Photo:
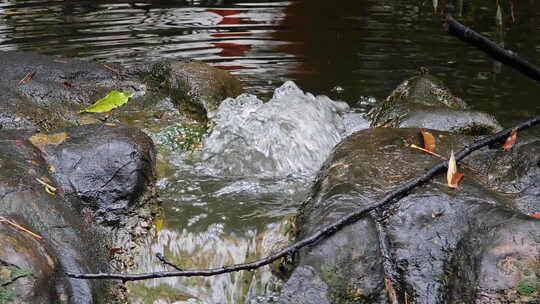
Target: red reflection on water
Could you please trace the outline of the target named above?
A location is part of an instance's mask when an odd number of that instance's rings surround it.
[[[214,65],[212,66],[219,69],[228,70],[240,70],[249,69],[249,68],[244,66],[238,65],[229,65],[231,66],[223,65]]]
[[[242,24],[243,22],[242,18],[236,17],[230,17],[238,14],[242,12],[241,10],[221,9],[206,9],[207,12],[210,12],[219,15],[223,17],[221,21],[217,24],[224,25],[233,25]]]
[[[213,42],[212,45],[217,48],[221,49],[220,56],[227,57],[245,57],[247,51],[251,50],[252,46],[248,43],[243,44],[232,42]],[[216,8],[212,9],[206,9],[206,11],[222,16],[222,20],[217,24],[222,25],[237,25],[254,23],[248,19],[237,17],[232,17],[243,12],[242,10],[226,9],[219,9]],[[252,35],[249,33],[215,33],[210,36],[218,38],[235,37],[246,37]],[[240,65],[233,65],[229,66],[215,66],[219,68],[229,70],[234,70],[247,69],[247,67]]]
[[[251,45],[247,45],[235,43],[223,42],[224,43],[218,42],[213,42],[212,45],[223,50],[218,54],[225,57],[244,57],[246,52],[252,49]]]

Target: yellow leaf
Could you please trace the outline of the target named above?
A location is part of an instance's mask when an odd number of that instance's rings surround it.
[[[164,227],[164,222],[163,218],[158,218],[154,221],[155,229],[156,227],[156,232],[160,232]]]
[[[35,146],[39,148],[43,146],[44,145],[58,145],[65,141],[68,137],[67,133],[63,132],[59,133],[51,134],[38,133],[29,138],[29,141]]]
[[[81,113],[85,112],[100,113],[105,113],[110,111],[127,103],[130,98],[135,95],[132,93],[127,93],[116,91],[111,91],[108,95],[101,99],[91,106],[81,111]]]

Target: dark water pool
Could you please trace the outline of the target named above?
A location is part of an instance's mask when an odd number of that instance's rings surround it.
[[[289,78],[308,91],[330,95],[354,104],[364,96],[382,98],[402,80],[410,76],[422,66],[429,68],[475,108],[493,113],[506,125],[540,112],[540,103],[536,99],[540,92],[540,85],[493,61],[480,52],[445,34],[442,30],[440,19],[434,12],[433,2],[449,2],[451,11],[477,30],[498,40],[531,60],[540,64],[540,2],[522,0],[514,11],[515,23],[508,4],[502,5],[503,27],[497,29],[495,1],[451,1],[343,0],[339,1],[317,0],[278,1],[236,0],[126,1],[121,0],[79,1],[3,0],[0,5],[0,50],[29,50],[127,64],[165,58],[188,58],[205,61],[230,71],[242,78],[250,91],[262,95],[268,95],[271,90]],[[14,10],[25,14],[10,15]]]

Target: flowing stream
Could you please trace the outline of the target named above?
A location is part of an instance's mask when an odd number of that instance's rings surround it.
[[[160,151],[158,188],[163,204],[164,217],[156,220],[157,234],[144,248],[138,259],[140,271],[166,270],[154,255],[162,252],[168,259],[186,269],[215,267],[256,259],[288,243],[291,219],[308,193],[315,173],[336,143],[355,130],[366,127],[362,114],[377,100],[382,99],[399,83],[424,67],[443,80],[455,94],[462,97],[473,109],[492,113],[506,126],[540,112],[540,105],[535,98],[540,92],[538,84],[522,76],[445,33],[441,28],[440,7],[435,9],[432,3],[448,3],[448,10],[471,26],[537,63],[540,53],[540,1],[524,0],[513,10],[504,3],[502,9],[502,25],[497,25],[495,1],[344,0],[337,2],[325,0],[141,0],[136,2],[124,0],[73,1],[49,0],[1,0],[0,5],[0,50],[32,50],[48,54],[119,63],[127,66],[144,61],[168,59],[194,59],[230,71],[242,80],[249,94],[228,100],[211,116],[215,123],[214,131],[204,139],[202,152],[184,153],[171,141],[178,130],[173,126],[165,132],[151,133]],[[133,283],[130,296],[132,303],[271,303],[280,282],[266,267],[257,271],[222,275],[211,278],[171,278]]]
[[[362,114],[351,110],[346,103],[334,101],[325,96],[314,96],[301,90],[292,82],[287,82],[274,91],[272,99],[264,103],[254,95],[246,94],[225,100],[215,112],[209,115],[216,126],[204,140],[201,155],[174,153],[169,157],[174,167],[170,176],[162,176],[158,183],[165,216],[157,221],[158,235],[146,245],[139,257],[137,271],[146,272],[166,270],[165,266],[154,257],[156,253],[161,253],[176,264],[187,269],[202,269],[247,262],[263,257],[288,244],[293,228],[291,218],[308,193],[313,177],[333,148],[344,137],[359,129],[369,127]],[[282,282],[266,266],[256,271],[227,274],[208,278],[168,278],[132,284],[132,303],[270,303]],[[160,143],[159,134],[154,134],[156,142]],[[167,149],[167,145],[161,145],[160,149]]]

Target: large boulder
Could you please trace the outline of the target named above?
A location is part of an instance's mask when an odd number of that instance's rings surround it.
[[[0,248],[0,298],[7,303],[91,303],[108,302],[105,283],[98,281],[73,280],[64,275],[65,271],[81,273],[108,271],[108,253],[105,247],[111,237],[95,223],[101,213],[105,220],[118,218],[119,210],[125,211],[140,198],[142,193],[153,181],[155,151],[149,138],[136,129],[123,126],[88,125],[80,127],[61,129],[51,133],[38,133],[34,131],[14,130],[0,131]]]
[[[114,90],[134,93],[134,98],[120,110],[115,111],[115,115],[129,121],[148,114],[153,115],[163,109],[164,104],[170,104],[180,110],[180,114],[188,116],[192,113],[206,114],[207,109],[216,108],[219,102],[227,97],[234,97],[242,92],[241,83],[225,71],[216,69],[202,63],[170,61],[151,63],[145,63],[125,69],[118,66],[110,66],[96,62],[65,58],[59,58],[27,52],[1,52],[0,67],[4,75],[0,80],[0,88],[4,94],[0,107],[0,125],[6,128],[36,128],[46,131],[56,128],[77,125],[89,119],[78,113]],[[123,111],[129,112],[129,115],[121,115]],[[197,118],[206,119],[203,114]]]
[[[80,199],[83,204],[105,216],[108,221],[116,219],[118,214],[124,212],[136,202],[148,185],[152,184],[154,179],[155,155],[154,146],[149,137],[137,129],[121,125],[109,125],[96,124],[75,128],[57,129],[50,133],[38,133],[29,138],[40,150],[49,166],[49,170],[63,193]]]
[[[526,212],[519,201],[525,199],[517,192],[513,197],[500,192],[511,184],[518,185],[512,190],[526,192],[527,201],[539,200],[537,183],[540,173],[536,154],[527,154],[540,148],[540,141],[532,141],[512,149],[523,158],[517,164],[531,164],[530,168],[507,163],[512,169],[497,171],[494,167],[506,157],[499,151],[484,151],[473,156],[467,165],[460,168],[467,175],[456,190],[446,186],[446,177],[438,176],[388,208],[372,214],[308,248],[301,250],[297,257],[297,266],[283,289],[281,303],[389,303],[388,290],[394,290],[403,303],[530,303],[539,297],[540,265],[540,220],[527,214],[540,211],[539,204],[528,204]],[[419,129],[376,128],[361,131],[349,137],[336,148],[321,170],[309,198],[303,206],[297,221],[300,239],[343,216],[363,207],[373,205],[390,190],[404,182],[421,174],[440,160],[419,150],[410,148],[410,144],[423,145]],[[443,132],[431,131],[437,137],[437,154],[449,155],[451,149],[457,150],[472,142],[474,137]],[[392,288],[385,286],[385,280],[392,282]],[[508,172],[515,173],[510,180]],[[496,184],[500,180],[507,181]]]

